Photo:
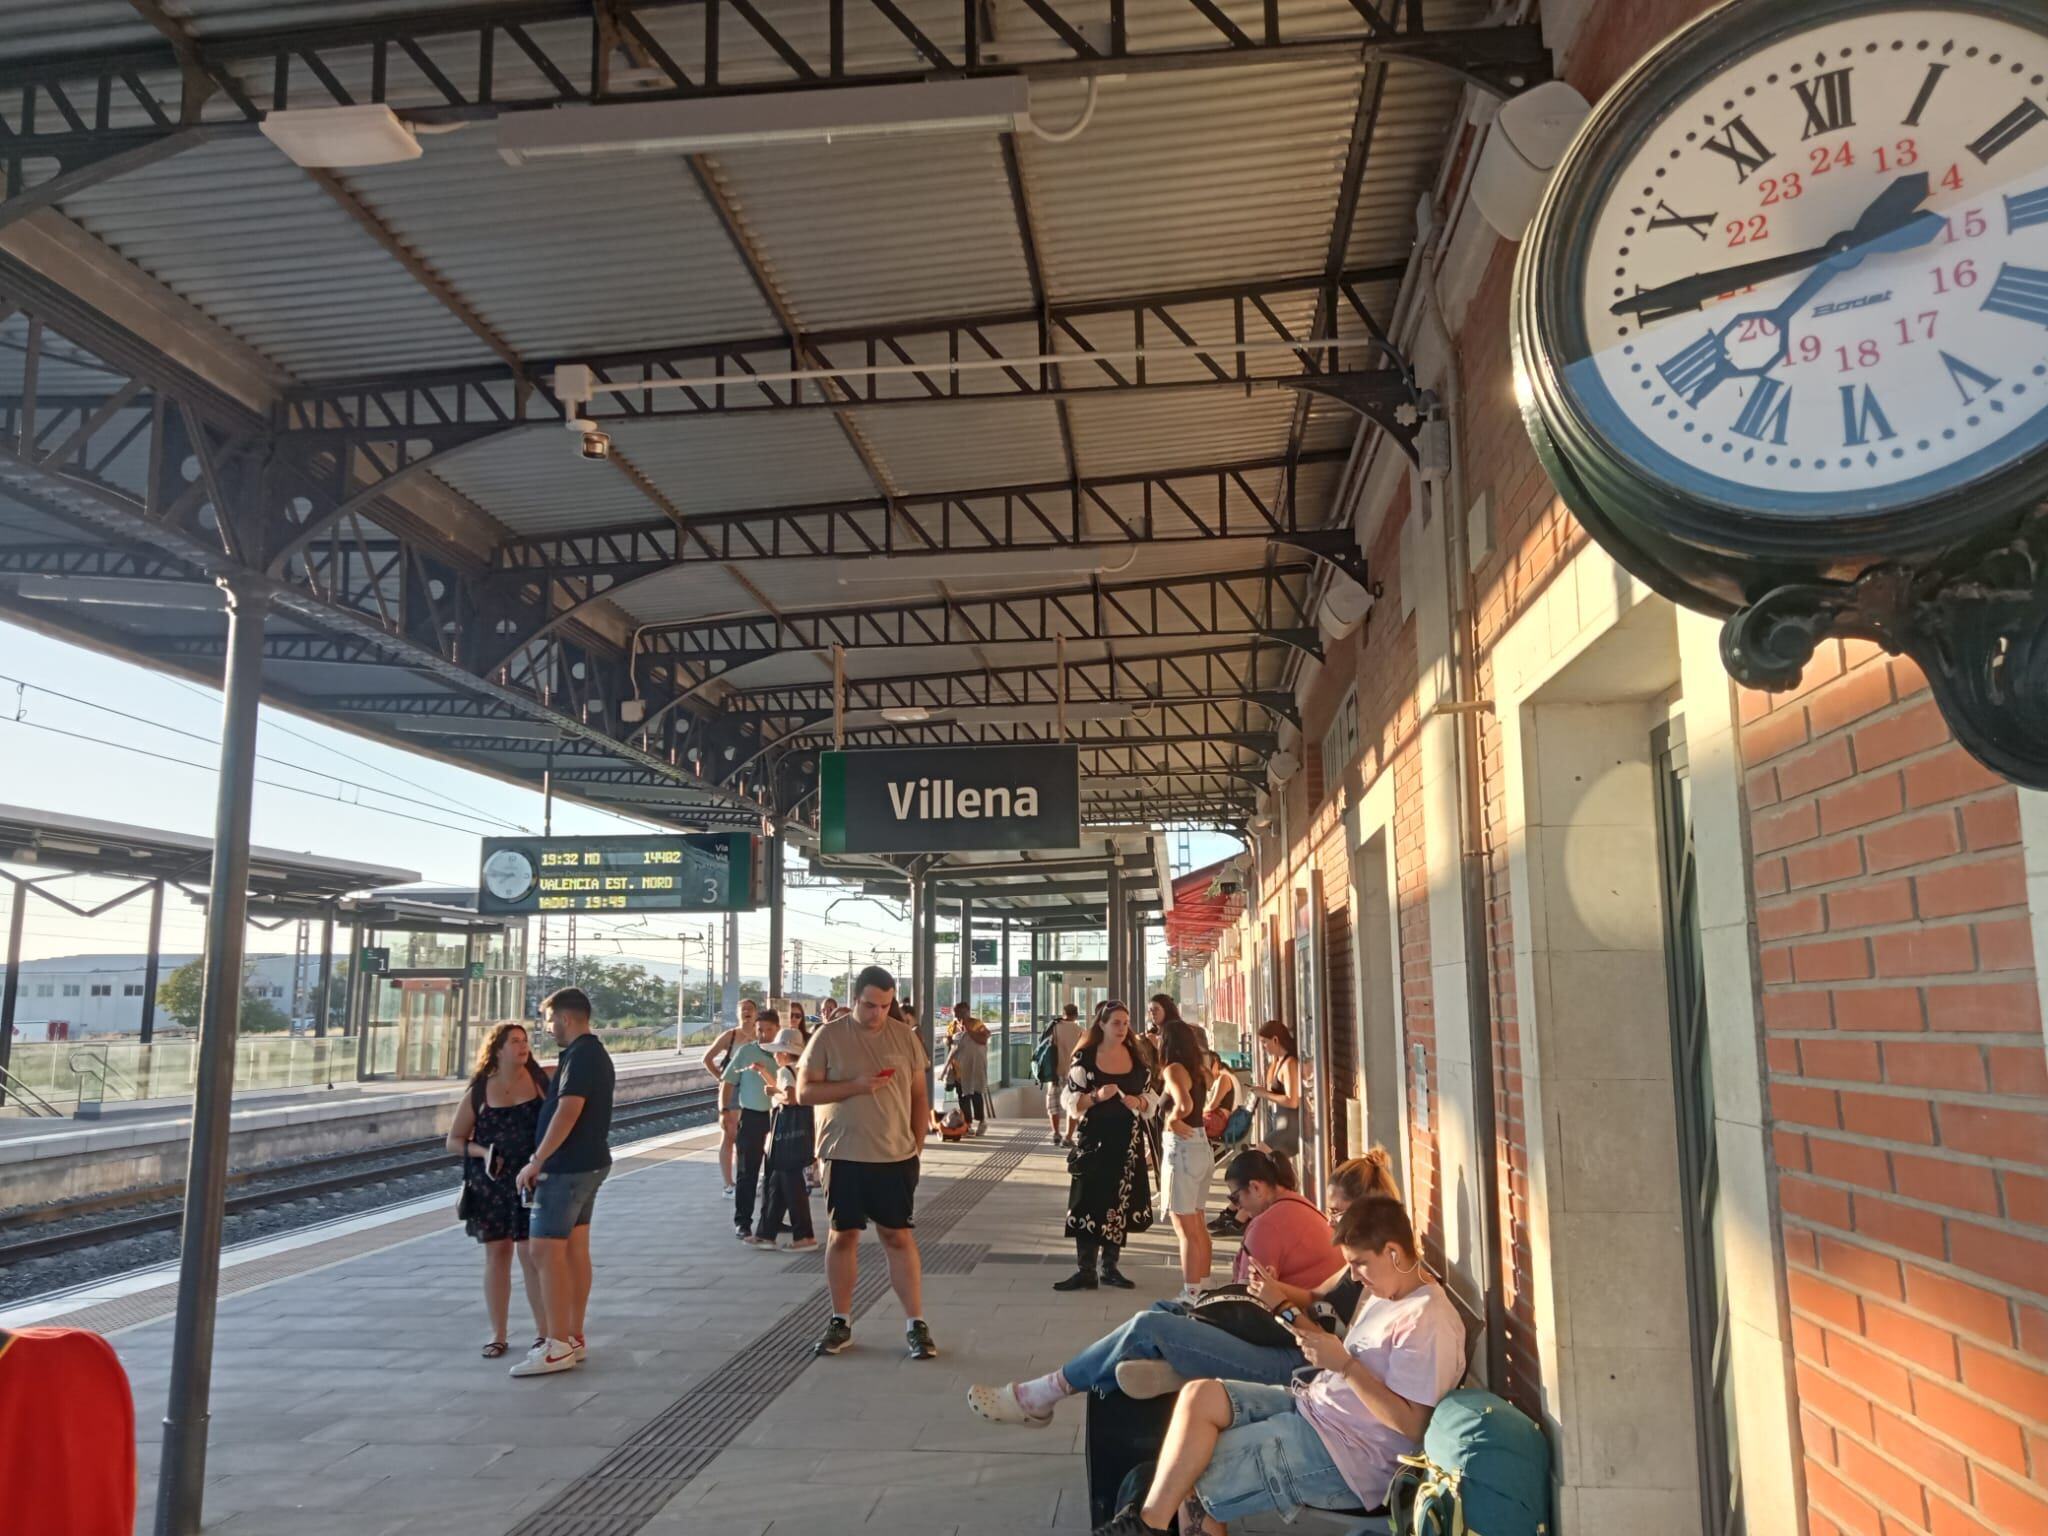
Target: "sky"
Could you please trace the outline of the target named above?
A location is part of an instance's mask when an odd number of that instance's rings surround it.
[[[210,837],[212,833],[220,711],[218,692],[0,622],[0,803]],[[252,842],[263,846],[414,870],[429,884],[474,888],[480,837],[540,831],[541,795],[265,707],[259,732]],[[822,887],[789,891],[786,901],[786,938],[805,945],[805,969],[816,981],[856,960],[900,958],[908,949],[908,915],[896,904]],[[678,961],[687,933],[689,970],[701,981],[712,918],[653,915],[579,918],[579,952],[628,960]],[[146,899],[88,921],[35,899],[26,908],[23,958],[142,951],[146,938]],[[631,833],[653,825],[558,799],[552,823],[557,834]],[[164,948],[197,952],[203,937],[203,914],[174,894],[165,906]],[[765,910],[738,918],[741,975],[766,975],[769,921]],[[88,906],[120,890],[119,883],[73,878],[55,888],[68,900]],[[1199,832],[1190,839],[1193,866],[1236,852],[1235,839]],[[250,930],[250,952],[292,950],[290,926],[271,932]],[[551,949],[562,941],[551,923]]]

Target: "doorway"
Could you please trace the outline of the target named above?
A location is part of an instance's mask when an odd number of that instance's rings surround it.
[[[1359,967],[1357,1036],[1363,1123],[1354,1145],[1361,1152],[1377,1142],[1395,1157],[1396,1169],[1405,1169],[1405,1116],[1403,1111],[1400,988],[1394,939],[1387,834],[1384,828],[1368,839],[1357,853],[1354,866],[1357,920],[1355,952]]]

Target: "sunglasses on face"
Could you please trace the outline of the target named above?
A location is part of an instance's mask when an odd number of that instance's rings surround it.
[[[1241,1200],[1245,1193],[1244,1188],[1228,1188],[1226,1196],[1226,1203],[1234,1208]]]

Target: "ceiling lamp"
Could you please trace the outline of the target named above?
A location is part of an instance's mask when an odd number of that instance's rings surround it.
[[[790,94],[567,107],[505,114],[497,122],[499,155],[509,164],[621,154],[696,154],[788,143],[820,143],[943,133],[1022,131],[1030,128],[1029,83],[1020,76],[813,90]]]
[[[879,711],[882,719],[893,724],[915,724],[927,722],[932,718],[932,710],[922,706],[887,707]]]
[[[309,168],[353,168],[399,163],[419,158],[423,152],[414,132],[387,104],[375,104],[277,110],[265,114],[259,130],[298,166]]]

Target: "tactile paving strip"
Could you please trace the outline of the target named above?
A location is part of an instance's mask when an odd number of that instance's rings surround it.
[[[812,1358],[813,1343],[830,1317],[829,1293],[822,1286],[797,1303],[702,1382],[646,1424],[589,1471],[566,1486],[547,1506],[522,1520],[508,1536],[632,1536],[694,1478],[794,1381]],[[925,1274],[968,1274],[987,1252],[987,1245],[938,1242],[998,1182],[1028,1159],[1035,1140],[994,1150],[917,1211],[917,1227]],[[888,1290],[886,1269],[871,1256],[858,1281],[851,1311],[856,1320]],[[805,1256],[788,1268],[822,1267],[822,1252]]]

